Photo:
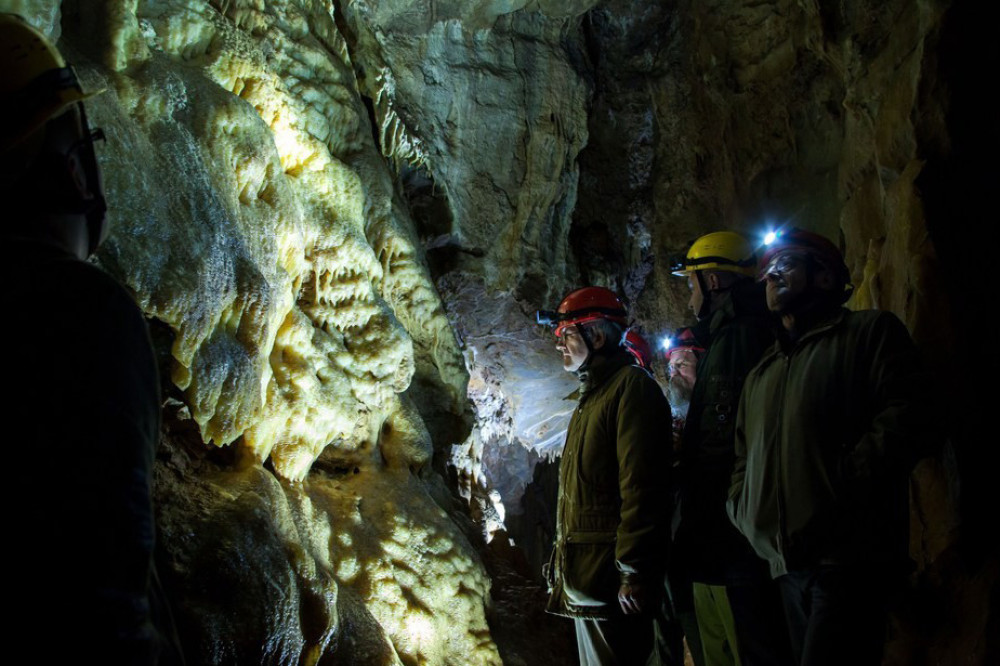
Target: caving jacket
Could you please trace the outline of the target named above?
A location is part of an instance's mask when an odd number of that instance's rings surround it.
[[[839,308],[794,342],[784,340],[774,345],[748,377],[742,395],[736,433],[737,459],[728,507],[734,523],[749,540],[758,554],[769,562],[772,576],[811,566],[868,563],[905,563],[908,544],[908,475],[918,458],[930,452],[937,435],[924,399],[927,383],[919,368],[915,346],[902,323],[892,313],[873,311],[852,312]]]
[[[22,611],[13,631],[29,643],[35,634],[51,640],[53,633],[51,624],[38,620],[54,610],[72,620],[59,630],[60,641],[44,646],[46,662],[72,661],[82,653],[100,654],[102,663],[147,663],[139,655],[155,654],[157,637],[150,610],[149,591],[155,531],[150,489],[155,450],[160,433],[160,394],[156,361],[142,312],[122,286],[99,268],[46,243],[17,239],[8,242],[9,255],[0,270],[4,302],[25,333],[8,362],[8,380],[15,389],[7,401],[13,425],[23,430],[7,454],[12,469],[37,471],[12,477],[4,486],[4,500],[26,504],[12,514],[9,527],[26,546],[11,552],[19,576],[7,598]]]
[[[555,549],[551,560],[549,612],[574,617],[607,618],[622,614],[616,597],[622,582],[643,582],[651,593],[659,584],[666,555],[670,493],[665,472],[670,444],[671,412],[662,390],[646,371],[634,365],[628,353],[620,350],[591,368],[583,378],[580,403],[571,418],[561,461]]]
[[[684,429],[677,471],[679,489],[678,524],[675,536],[672,570],[686,572],[694,581],[713,584],[737,584],[749,577],[767,576],[744,538],[733,527],[726,513],[726,504],[735,459],[734,436],[739,399],[745,377],[775,340],[773,319],[766,308],[762,285],[746,279],[727,291],[712,296],[720,301],[714,312],[694,329],[696,337],[707,348],[697,367],[697,376]]]

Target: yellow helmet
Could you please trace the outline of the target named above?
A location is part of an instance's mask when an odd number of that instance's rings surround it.
[[[0,121],[0,152],[5,152],[29,136],[68,107],[91,96],[83,91],[74,70],[68,66],[56,47],[39,31],[15,14],[0,13]]]
[[[713,270],[733,272],[749,276],[756,276],[756,259],[754,250],[749,241],[740,234],[729,231],[721,231],[707,234],[697,239],[690,247],[685,257],[677,259],[671,267],[673,274],[679,276],[687,276],[698,270]]]

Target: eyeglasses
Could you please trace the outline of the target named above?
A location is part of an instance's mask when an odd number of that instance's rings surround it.
[[[762,280],[766,278],[768,274],[774,274],[785,275],[789,272],[805,265],[805,259],[794,254],[786,253],[774,257],[763,269],[760,274]]]

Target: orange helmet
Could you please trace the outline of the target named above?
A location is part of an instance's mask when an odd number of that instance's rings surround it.
[[[555,335],[560,338],[566,327],[605,318],[623,327],[627,326],[627,313],[621,301],[611,290],[601,287],[586,287],[572,291],[562,300],[556,312],[539,310],[535,315],[538,323],[555,327]]]

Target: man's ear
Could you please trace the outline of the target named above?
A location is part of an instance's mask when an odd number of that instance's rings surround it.
[[[589,329],[588,332],[590,335],[591,343],[595,351],[596,350],[600,349],[607,343],[607,337],[603,328],[596,326]]]
[[[837,281],[833,271],[820,264],[813,270],[813,282],[816,287],[825,291],[831,291],[837,288]]]
[[[718,273],[711,271],[705,271],[706,284],[710,292],[718,291],[722,285]]]

